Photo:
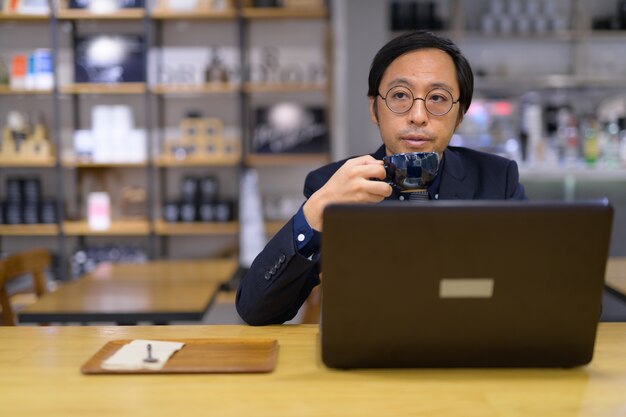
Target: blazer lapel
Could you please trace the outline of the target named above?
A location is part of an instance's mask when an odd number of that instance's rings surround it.
[[[439,188],[439,199],[472,199],[475,192],[476,186],[472,180],[467,177],[463,162],[459,155],[452,149],[446,148],[444,155],[445,161]]]

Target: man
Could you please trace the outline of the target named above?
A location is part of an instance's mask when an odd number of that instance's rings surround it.
[[[383,181],[386,175],[382,160],[383,156],[397,153],[435,151],[440,157],[439,172],[421,199],[526,199],[524,188],[518,181],[518,170],[515,162],[493,155],[447,145],[470,105],[473,92],[473,74],[469,64],[456,45],[449,40],[427,32],[419,31],[399,36],[388,43],[377,53],[372,63],[369,76],[370,119],[378,126],[383,144],[375,153],[330,164],[308,174],[304,187],[304,194],[307,200],[298,212],[271,240],[251,265],[251,269],[243,279],[238,290],[236,304],[239,314],[248,324],[258,325],[282,323],[294,317],[314,287],[320,284],[319,269],[320,237],[323,229],[322,216],[324,208],[331,203],[376,203],[386,199],[403,199],[399,192]]]

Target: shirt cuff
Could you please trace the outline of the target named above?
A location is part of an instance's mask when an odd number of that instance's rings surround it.
[[[310,227],[304,215],[302,205],[296,214],[295,213],[293,224],[293,230],[294,244],[299,254],[307,258],[319,252],[321,239],[321,234]]]

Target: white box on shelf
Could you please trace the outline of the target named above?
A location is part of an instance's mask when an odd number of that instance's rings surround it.
[[[92,130],[77,130],[73,132],[73,139],[74,155],[77,159],[86,160],[90,160],[93,158],[94,150],[94,142]]]
[[[146,131],[143,129],[134,129],[129,131],[127,136],[124,138],[122,147],[115,149],[118,154],[118,158],[121,162],[138,163],[142,163],[146,161],[147,157],[147,150]]]
[[[167,6],[170,10],[183,11],[191,11],[195,10],[198,6],[198,0],[170,0],[167,2]]]
[[[19,13],[23,14],[44,15],[50,12],[48,0],[21,0],[18,4],[17,9]]]
[[[50,90],[54,87],[53,59],[51,50],[43,48],[34,51],[35,71],[35,89]]]
[[[111,204],[109,194],[105,192],[92,192],[88,194],[88,206],[87,217],[89,228],[92,230],[109,230],[111,223]]]
[[[95,129],[95,127],[92,131],[93,145],[93,162],[98,163],[108,163],[113,161],[113,151],[111,129]]]

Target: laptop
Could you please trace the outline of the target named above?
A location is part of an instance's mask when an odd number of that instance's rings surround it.
[[[586,364],[592,360],[597,324],[600,318],[605,269],[609,247],[613,210],[607,200],[583,202],[446,201],[425,203],[389,202],[373,205],[332,205],[325,210],[321,260],[323,290],[320,332],[322,360],[327,366],[335,368],[462,367],[574,367]]]

